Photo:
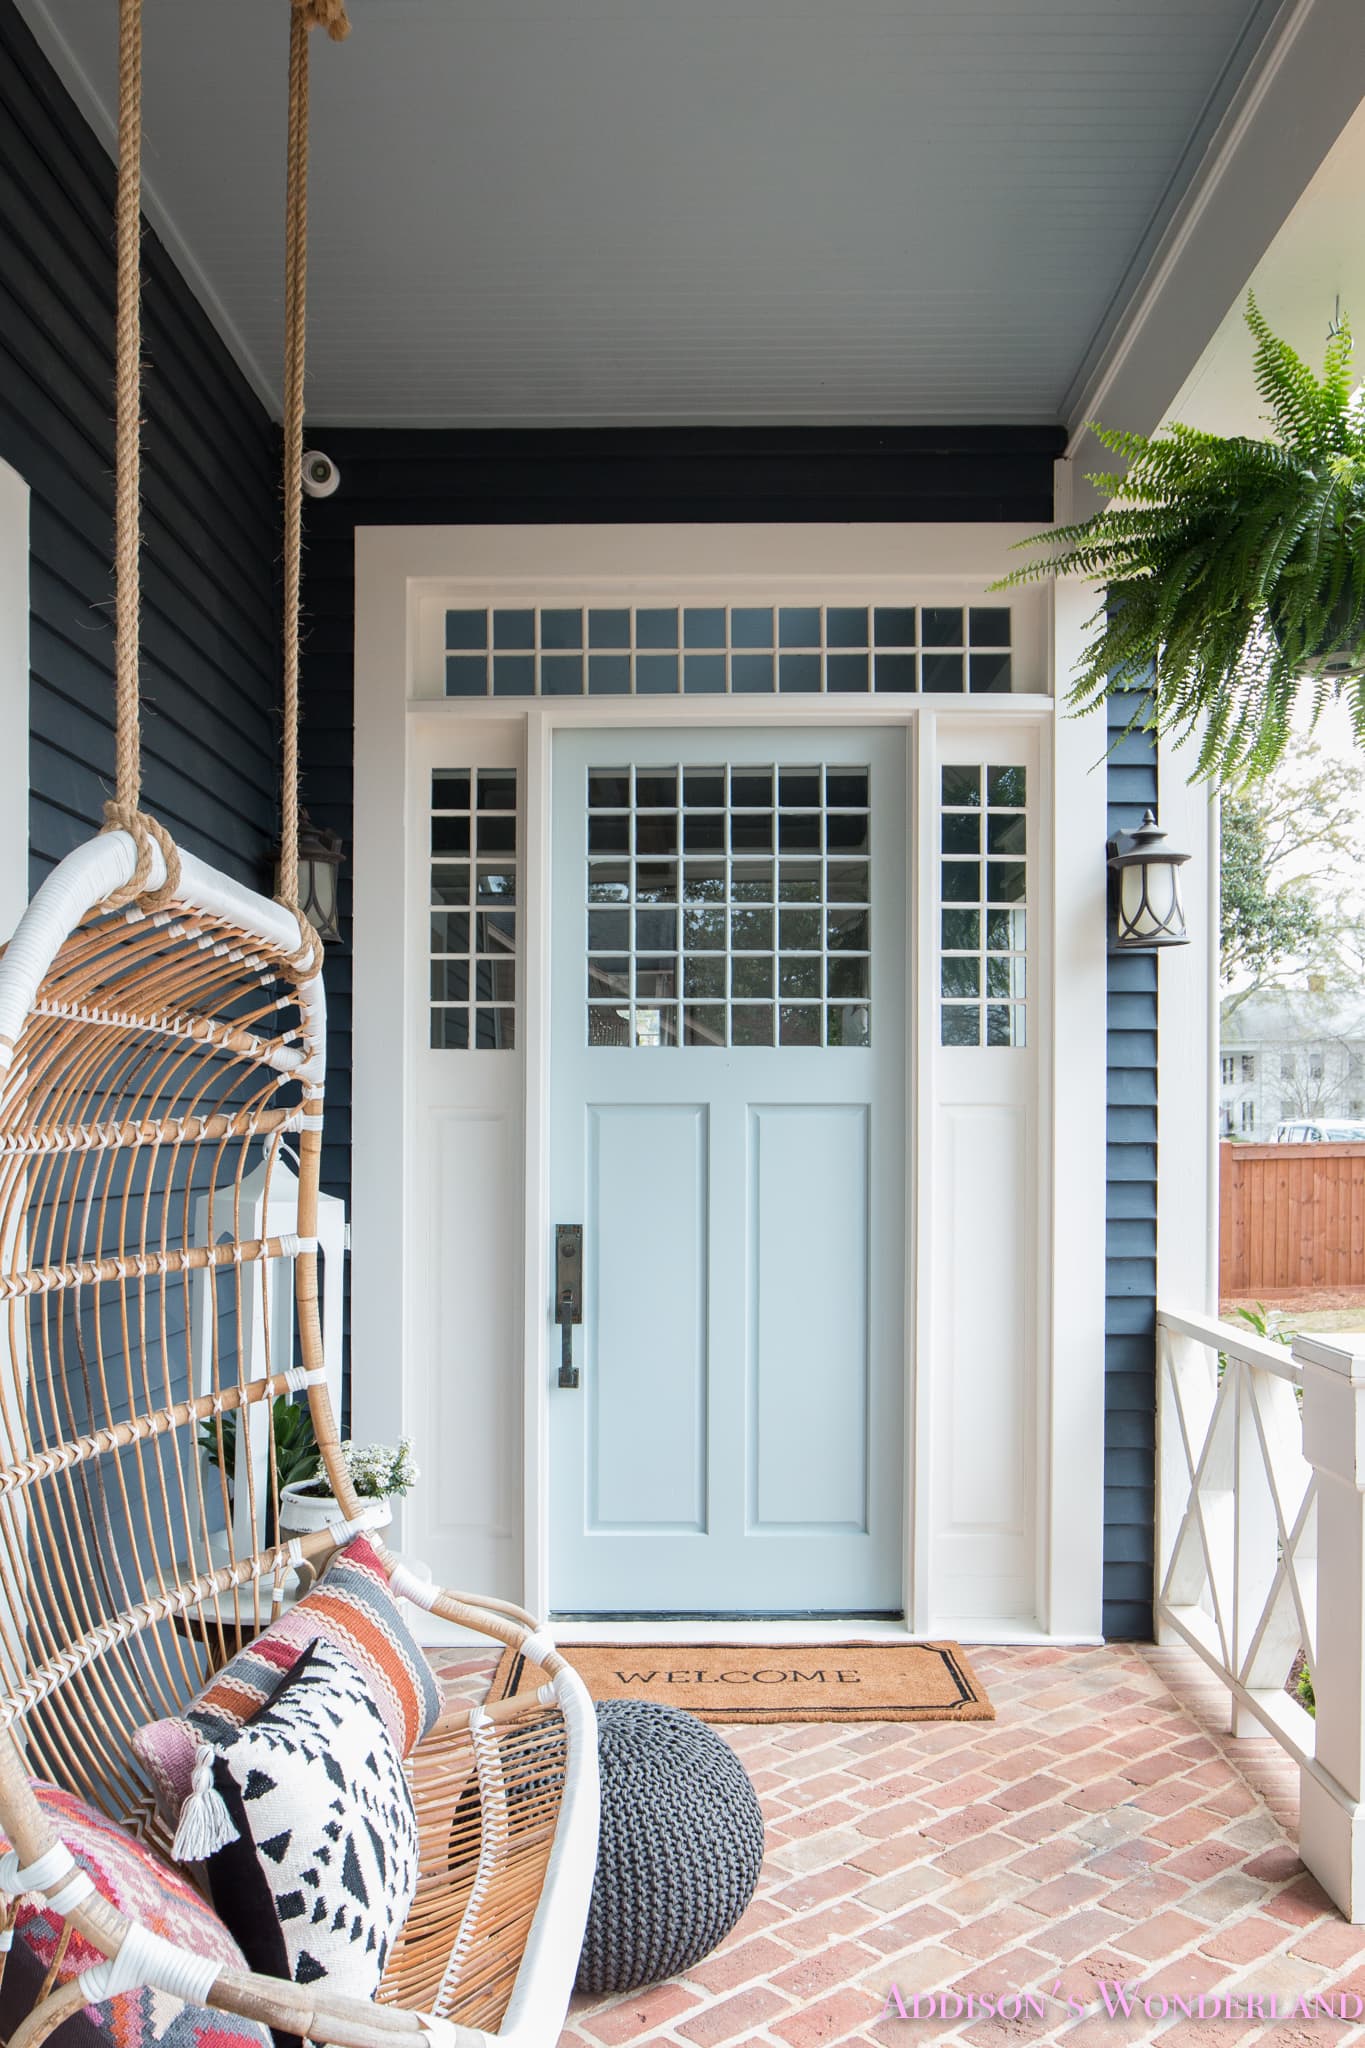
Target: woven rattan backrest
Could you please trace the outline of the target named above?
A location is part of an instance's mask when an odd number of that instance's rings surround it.
[[[184,855],[179,899],[156,913],[92,910],[133,867],[132,841],[109,833],[71,857],[35,901],[0,967],[0,1047],[13,1042],[0,1107],[0,1723],[22,1740],[30,1770],[83,1793],[117,1818],[141,1818],[148,1798],[127,1738],[142,1721],[176,1711],[240,1640],[268,1618],[290,1560],[277,1541],[273,1445],[273,1401],[306,1388],[321,1449],[343,1510],[354,1513],[321,1372],[315,1247],[323,1027],[320,981],[299,953],[294,914],[232,886]],[[298,1178],[297,1224],[267,1236],[259,1223],[286,1162]],[[297,1313],[280,1318],[280,1277],[293,1278]],[[237,1446],[256,1444],[259,1485]]]
[[[299,618],[310,28],[346,36],[343,0],[290,0],[285,292],[284,563],[280,903],[269,903],[178,850],[164,826],[141,810],[140,619],[142,0],[119,0],[115,532],[116,793],[99,839],[71,853],[36,894],[0,964],[0,1687],[0,1739],[20,1744],[27,1767],[88,1795],[116,1817],[138,1818],[150,1804],[127,1739],[138,1724],[181,1707],[211,1669],[267,1618],[301,1552],[277,1543],[278,1479],[273,1458],[274,1402],[306,1390],[319,1444],[344,1519],[357,1513],[322,1378],[315,1244],[325,1032],[318,942],[297,911]],[[10,1749],[0,1756],[5,1825],[17,1850],[31,1852],[43,1825]],[[288,1147],[298,1171],[292,1227],[281,1227],[270,1202]]]

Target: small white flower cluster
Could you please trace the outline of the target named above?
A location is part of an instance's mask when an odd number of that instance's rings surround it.
[[[349,1441],[340,1445],[341,1455],[356,1493],[363,1498],[383,1498],[405,1495],[420,1476],[413,1452],[412,1440],[404,1437],[396,1447],[382,1444],[359,1445]]]

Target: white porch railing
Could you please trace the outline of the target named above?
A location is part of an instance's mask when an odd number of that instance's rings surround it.
[[[1157,1319],[1158,1402],[1156,1622],[1158,1641],[1183,1641],[1221,1679],[1230,1694],[1232,1734],[1273,1736],[1300,1765],[1302,1859],[1352,1921],[1365,1919],[1365,1406],[1365,1337],[1299,1338],[1291,1351],[1221,1320],[1160,1310]],[[1299,1653],[1305,1655],[1316,1698],[1316,1718],[1284,1689]]]
[[[1232,1696],[1232,1732],[1236,1735],[1271,1733],[1301,1764],[1315,1754],[1314,1719],[1284,1688],[1300,1651],[1316,1675],[1317,1551],[1316,1478],[1302,1450],[1302,1369],[1287,1348],[1223,1321],[1159,1311],[1157,1321],[1158,1415],[1157,1640],[1183,1640],[1223,1681]]]

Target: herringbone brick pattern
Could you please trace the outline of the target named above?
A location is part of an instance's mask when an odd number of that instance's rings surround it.
[[[757,1898],[727,1944],[681,1979],[626,1997],[576,2000],[560,2048],[627,2048],[645,2042],[680,2048],[833,2048],[833,2044],[1068,2042],[1068,2048],[1160,2040],[1165,2048],[1229,2048],[1246,2041],[1287,2048],[1365,2039],[1365,2027],[1312,2015],[1314,1997],[1365,2001],[1365,1929],[1346,1926],[1299,1864],[1287,1830],[1297,1822],[1296,1775],[1271,1742],[1231,1743],[1216,1733],[1222,1698],[1184,1654],[1112,1646],[1100,1649],[972,1649],[972,1661],[998,1709],[995,1723],[725,1727],[755,1780],[768,1820],[768,1852]],[[1032,1991],[1045,2010],[1002,2018],[989,2010],[1001,1996]],[[1100,1983],[1126,1985],[1133,2016],[1109,2018]]]

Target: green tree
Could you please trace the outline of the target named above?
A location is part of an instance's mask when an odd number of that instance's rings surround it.
[[[1225,1018],[1249,996],[1275,989],[1302,988],[1308,974],[1325,990],[1358,984],[1365,955],[1365,916],[1359,896],[1359,823],[1365,803],[1365,766],[1356,761],[1331,758],[1311,744],[1295,755],[1291,766],[1241,792],[1224,795],[1222,806],[1221,939]]]
[[[1320,941],[1323,920],[1304,879],[1275,883],[1267,866],[1265,826],[1254,800],[1239,796],[1224,802],[1222,813],[1221,924],[1222,973],[1224,980],[1239,984],[1236,994],[1228,999],[1230,1007],[1274,982],[1281,967],[1302,959]]]

